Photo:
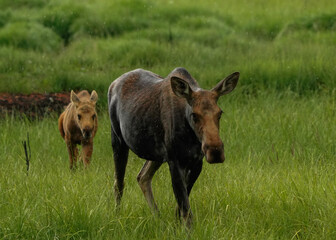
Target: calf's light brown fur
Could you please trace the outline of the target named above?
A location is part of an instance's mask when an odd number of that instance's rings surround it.
[[[82,154],[81,158],[84,163],[85,168],[89,165],[91,156],[93,151],[93,139],[97,131],[98,123],[97,114],[95,108],[96,103],[98,99],[97,91],[92,91],[91,96],[85,89],[76,95],[72,90],[71,92],[70,103],[65,110],[60,116],[58,122],[58,127],[61,135],[64,139],[66,144],[69,156],[70,164],[70,169],[76,168],[76,164],[78,156],[78,150],[77,145],[82,145]]]

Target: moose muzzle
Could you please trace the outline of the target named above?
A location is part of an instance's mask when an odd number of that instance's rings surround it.
[[[86,138],[86,140],[92,137],[92,128],[89,128],[87,127],[82,130],[82,134],[85,140]]]
[[[224,147],[222,142],[219,143],[214,145],[212,145],[202,144],[202,150],[206,158],[207,162],[211,164],[218,163],[223,163],[225,159],[224,152]]]

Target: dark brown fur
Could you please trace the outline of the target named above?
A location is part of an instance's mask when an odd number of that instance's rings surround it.
[[[72,90],[70,99],[71,103],[67,107],[65,111],[61,114],[58,121],[58,125],[60,133],[66,143],[69,156],[70,164],[70,170],[77,166],[76,165],[78,155],[78,151],[77,144],[82,145],[82,159],[86,168],[89,165],[91,156],[93,151],[93,139],[97,131],[98,126],[98,122],[97,115],[95,108],[96,102],[98,99],[98,94],[94,91],[90,94],[84,90],[76,95]]]
[[[127,73],[118,78],[111,84],[108,92],[109,110],[111,125],[111,133],[115,167],[115,179],[114,188],[117,205],[119,205],[123,193],[125,168],[127,164],[129,148],[141,158],[147,159],[137,178],[139,184],[150,207],[155,212],[157,208],[153,196],[151,185],[151,181],[155,173],[164,162],[168,162],[175,196],[178,204],[178,213],[189,228],[192,218],[189,201],[189,194],[202,169],[202,160],[204,156],[209,163],[220,163],[224,161],[224,147],[219,135],[219,122],[222,111],[216,103],[219,97],[232,91],[235,87],[239,77],[239,73],[234,73],[221,81],[210,91],[201,89],[198,84],[184,68],[177,68],[165,78],[159,76],[151,72],[139,69]]]

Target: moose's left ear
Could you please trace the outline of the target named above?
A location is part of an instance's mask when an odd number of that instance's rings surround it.
[[[77,104],[81,101],[80,100],[73,90],[71,90],[70,99],[72,103]]]
[[[228,76],[224,79],[219,82],[211,91],[214,91],[218,93],[218,97],[229,93],[236,87],[240,74],[239,72],[235,72]]]
[[[177,97],[182,97],[187,99],[189,102],[192,96],[192,92],[193,92],[188,82],[178,77],[173,76],[170,80],[171,84],[171,87],[175,95],[179,96]]]
[[[94,89],[91,94],[90,100],[95,103],[96,103],[98,99],[98,95],[96,91]]]

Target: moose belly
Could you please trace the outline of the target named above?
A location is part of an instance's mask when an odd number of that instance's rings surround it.
[[[148,127],[131,125],[121,125],[121,130],[124,140],[130,149],[137,155],[141,158],[148,160],[155,161],[164,162],[165,150],[163,139],[163,134],[164,136],[162,129],[161,131],[152,127]]]

